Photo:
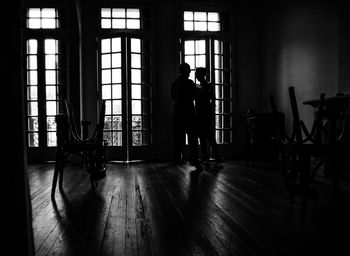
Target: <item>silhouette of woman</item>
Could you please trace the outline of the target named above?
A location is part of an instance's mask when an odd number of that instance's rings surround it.
[[[217,145],[215,135],[215,128],[214,124],[215,118],[215,96],[212,90],[213,84],[208,82],[206,79],[206,69],[202,67],[200,68],[196,68],[195,75],[200,84],[196,88],[195,105],[197,116],[197,130],[200,140],[202,157],[202,161],[209,161],[208,148],[208,143],[212,150],[216,163],[220,163],[221,159],[218,153]]]

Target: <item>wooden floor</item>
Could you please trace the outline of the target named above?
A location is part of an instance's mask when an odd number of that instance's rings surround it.
[[[31,192],[36,255],[270,255],[350,255],[350,191],[344,186],[340,198],[334,198],[331,186],[322,182],[314,183],[320,193],[319,199],[310,201],[305,223],[301,224],[299,217],[300,204],[290,204],[279,175],[274,171],[248,167],[243,162],[224,162],[221,167],[205,166],[203,172],[198,172],[188,165],[173,166],[167,163],[107,164],[107,177],[99,183],[96,195],[92,194],[88,174],[78,166],[67,166],[65,170],[64,185],[64,193],[56,191],[55,202],[51,200],[50,194],[53,171],[53,164],[29,165],[28,169]]]

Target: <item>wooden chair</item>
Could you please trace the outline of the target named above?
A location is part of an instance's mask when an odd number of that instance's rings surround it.
[[[66,113],[62,114],[56,115],[57,131],[57,147],[55,167],[52,186],[51,195],[53,197],[55,193],[58,176],[59,178],[59,187],[62,191],[63,175],[64,167],[66,162],[67,156],[71,154],[86,154],[87,158],[87,168],[90,175],[90,181],[94,192],[97,185],[97,181],[105,177],[106,173],[105,164],[105,152],[107,144],[103,139],[103,133],[105,113],[105,101],[102,101],[100,109],[99,119],[93,134],[89,139],[82,139],[78,134],[74,122],[74,118],[71,113],[70,106],[66,103]]]
[[[342,136],[345,136],[345,130],[348,125],[348,115],[345,119],[343,131],[342,135],[338,138],[337,143],[323,143],[321,134],[327,134],[323,124],[323,118],[325,94],[321,94],[318,108],[315,117],[311,131],[309,132],[304,123],[299,117],[298,107],[295,95],[294,88],[290,86],[289,91],[293,120],[292,131],[290,137],[286,132],[284,123],[279,123],[278,131],[276,136],[279,142],[279,147],[280,163],[279,167],[285,182],[285,189],[289,192],[292,203],[295,195],[302,195],[302,218],[305,214],[309,198],[317,198],[317,191],[311,185],[317,171],[324,163],[329,162],[332,168],[332,172],[335,192],[338,193],[339,189],[338,180],[338,174],[339,164],[342,159],[344,147]],[[276,103],[270,94],[270,103],[273,111],[276,115],[278,113]],[[313,166],[310,159],[316,160],[316,164]]]

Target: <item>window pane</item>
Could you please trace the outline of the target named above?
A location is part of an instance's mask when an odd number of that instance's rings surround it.
[[[57,127],[56,126],[55,117],[47,117],[47,131],[56,131]]]
[[[141,130],[142,128],[142,123],[141,116],[132,116],[132,129],[135,130]]]
[[[191,21],[185,21],[184,24],[184,30],[187,31],[193,31],[193,22]]]
[[[208,21],[219,21],[219,13],[213,12],[208,12]]]
[[[111,70],[109,69],[107,70],[102,70],[102,84],[106,84],[111,83]]]
[[[112,54],[112,67],[121,67],[121,54],[119,53],[115,53],[117,54]]]
[[[194,29],[197,31],[206,31],[207,29],[207,23],[205,22],[195,22],[194,25]]]
[[[113,100],[113,109],[112,114],[122,114],[122,101],[120,100]]]
[[[132,100],[132,114],[141,114],[141,101],[139,100]]]
[[[101,17],[105,17],[106,18],[111,17],[111,9],[109,8],[102,8],[101,11]]]
[[[32,40],[28,40],[27,49],[27,53],[30,54],[37,54],[37,40],[31,39]]]
[[[112,52],[120,52],[121,50],[121,38],[113,38],[112,41]]]
[[[114,145],[111,143],[113,142],[112,139],[112,133],[110,132],[104,132],[103,135],[103,139],[107,141],[108,145],[110,146]]]
[[[110,100],[106,100],[106,106],[105,113],[106,115],[110,115],[112,110],[110,109],[112,109],[112,105]]]
[[[127,18],[140,18],[140,13],[139,9],[127,9]]]
[[[27,99],[30,100],[36,100],[38,99],[37,86],[28,86],[27,89]]]
[[[54,8],[43,8],[41,12],[41,17],[46,18],[55,18],[56,16],[56,12]]]
[[[57,98],[57,87],[55,86],[46,86],[46,100],[56,100]]]
[[[223,79],[222,72],[218,70],[215,70],[215,83],[217,84],[221,84],[223,83]]]
[[[102,54],[101,60],[101,64],[102,68],[110,68],[111,66],[111,54]]]
[[[39,18],[41,17],[41,13],[40,8],[29,8],[28,13],[28,17],[31,18],[35,18],[33,17]]]
[[[112,69],[112,83],[121,83],[121,69]]]
[[[28,56],[27,59],[27,68],[30,69],[37,69],[37,56],[36,56],[30,55],[32,56]]]
[[[132,88],[132,99],[141,99],[141,85],[132,85],[131,90]]]
[[[112,128],[112,121],[111,116],[105,116],[104,125],[104,130],[111,130]]]
[[[132,38],[131,41],[131,52],[140,53],[141,51],[141,40],[139,39]]]
[[[56,61],[57,56],[55,55],[46,55],[45,58],[45,68],[48,69],[55,69],[57,68]]]
[[[141,68],[141,55],[139,54],[131,54],[131,67],[134,68]]]
[[[101,52],[104,53],[109,53],[111,50],[110,44],[111,40],[109,39],[102,39],[101,42]]]
[[[209,22],[208,25],[208,31],[220,31],[220,24],[216,22]]]
[[[113,145],[118,146],[122,146],[122,132],[113,132]]]
[[[106,29],[110,29],[111,27],[111,19],[101,19],[101,28]]]
[[[37,71],[28,71],[27,74],[27,84],[30,85],[37,85]]]
[[[201,21],[206,21],[207,19],[206,12],[194,12],[194,20]]]
[[[131,72],[131,83],[141,83],[141,70],[137,69],[132,69]]]
[[[132,132],[132,140],[133,146],[142,146],[142,132]]]
[[[216,69],[221,69],[223,68],[222,61],[222,56],[220,55],[215,55],[215,63],[214,65]]]
[[[196,56],[196,67],[206,67],[206,60],[205,55],[200,55]]]
[[[134,19],[127,19],[127,28],[130,29],[139,29],[140,27],[140,20]]]
[[[41,28],[41,21],[40,19],[36,19],[32,18],[28,20],[28,28],[35,29],[37,29]]]
[[[57,53],[56,46],[56,40],[54,39],[46,39],[45,42],[45,54],[55,54]]]
[[[37,116],[38,114],[38,102],[28,102],[28,116]]]
[[[56,71],[45,71],[45,80],[46,84],[56,84]]]
[[[194,56],[185,56],[185,62],[189,64],[192,69],[195,67],[195,60]]]
[[[197,40],[196,43],[196,54],[205,54],[206,47],[205,46],[205,40]]]
[[[124,29],[126,28],[125,19],[113,19],[112,22],[112,28],[117,29]]]
[[[31,147],[38,147],[39,145],[39,137],[38,133],[29,133],[28,136],[28,146]]]
[[[112,14],[113,18],[117,17],[118,18],[125,18],[125,9],[115,8],[112,9]]]
[[[112,98],[115,99],[120,99],[122,98],[121,91],[121,85],[119,84],[117,85],[113,85],[112,88]]]
[[[185,41],[185,47],[184,51],[186,55],[190,54],[194,54],[194,41]]]
[[[54,147],[58,144],[56,143],[57,139],[56,132],[48,132],[47,135],[47,146],[52,147]]]
[[[122,116],[113,116],[113,127],[112,125],[113,130],[122,130]]]
[[[184,20],[193,20],[193,12],[185,11],[184,14]]]
[[[56,19],[42,19],[41,22],[42,23],[41,26],[42,28],[51,29],[56,28]]]
[[[49,115],[56,115],[57,113],[57,102],[55,101],[47,101],[46,104],[46,114]]]
[[[102,99],[111,99],[111,86],[109,85],[103,85],[102,88]]]
[[[39,130],[38,117],[29,117],[28,120],[28,131],[37,131]]]

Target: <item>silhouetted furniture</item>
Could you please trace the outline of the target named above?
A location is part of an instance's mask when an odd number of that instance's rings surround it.
[[[247,164],[252,164],[253,167],[256,161],[273,162],[277,162],[277,145],[275,136],[277,127],[277,122],[279,122],[279,119],[284,119],[284,115],[282,113],[278,113],[277,118],[273,112],[269,113],[256,113],[253,111],[248,111],[245,116],[246,134],[246,158]]]
[[[57,131],[57,147],[55,167],[52,187],[51,196],[54,196],[56,188],[57,180],[59,174],[59,188],[62,189],[63,175],[64,168],[67,156],[71,154],[86,154],[87,158],[87,168],[90,175],[90,181],[94,192],[97,185],[97,181],[105,177],[105,152],[107,144],[103,139],[103,133],[105,113],[105,101],[102,102],[100,110],[98,123],[92,136],[88,139],[82,139],[78,134],[75,126],[73,117],[69,106],[66,102],[66,113],[56,115]]]
[[[294,201],[294,195],[302,195],[302,209],[301,213],[303,218],[306,210],[308,198],[317,198],[317,191],[310,186],[318,169],[328,160],[332,168],[332,174],[336,195],[339,191],[338,178],[338,171],[339,165],[343,159],[343,153],[347,145],[343,143],[345,138],[345,133],[334,141],[334,143],[324,143],[322,139],[322,134],[327,134],[323,124],[324,104],[325,95],[321,94],[317,110],[311,131],[309,132],[304,123],[299,117],[297,102],[295,97],[294,88],[290,86],[289,91],[293,120],[292,132],[290,136],[286,133],[284,123],[280,123],[277,135],[279,143],[280,169],[285,181],[285,189],[289,192],[291,201]],[[270,95],[270,102],[274,113],[278,113],[274,99]],[[348,115],[345,116],[344,129],[348,124]],[[311,159],[316,162],[312,164]]]

